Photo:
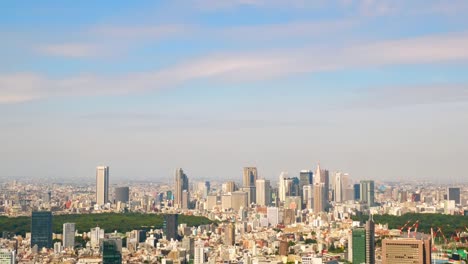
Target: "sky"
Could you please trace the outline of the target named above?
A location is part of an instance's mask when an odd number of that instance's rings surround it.
[[[296,177],[301,169],[315,169],[317,163],[331,171],[347,172],[355,179],[430,181],[440,183],[460,181],[466,179],[468,147],[468,0],[229,0],[111,1],[45,1],[2,1],[0,8],[0,178],[73,179],[94,179],[96,165],[110,165],[111,180],[172,180],[175,168],[182,167],[192,181],[207,179],[240,181],[243,166],[257,166],[261,177],[276,180],[283,170]]]

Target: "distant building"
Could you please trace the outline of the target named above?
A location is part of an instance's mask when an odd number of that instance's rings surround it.
[[[129,202],[129,187],[116,187],[114,190],[114,195],[115,201],[116,203],[120,201],[120,202],[127,203]]]
[[[196,240],[194,251],[194,264],[201,264],[205,263],[204,250],[204,240],[203,242],[200,238],[197,242]]]
[[[231,246],[235,244],[235,228],[233,224],[231,223],[230,223],[226,226],[224,236],[224,241],[225,245],[229,245]]]
[[[343,173],[339,172],[338,171],[335,175],[333,190],[334,196],[334,201],[338,203],[340,203],[344,200],[343,197],[343,187],[342,182],[344,175]]]
[[[393,264],[431,264],[431,239],[425,239],[405,238],[403,239],[383,239],[382,244],[382,263]]]
[[[311,184],[303,186],[303,201],[302,201],[305,206],[304,207],[310,210],[313,209],[314,203],[314,186]]]
[[[52,212],[48,211],[36,211],[32,212],[31,229],[31,247],[37,244],[38,249],[44,248],[49,248],[49,249],[53,247],[52,238]]]
[[[63,233],[62,237],[63,245],[64,248],[74,248],[75,242],[75,223],[64,223],[63,226]]]
[[[180,168],[176,170],[175,174],[174,203],[174,207],[179,208],[187,208],[189,204],[183,204],[188,201],[187,200],[186,198],[184,202],[183,192],[186,191],[188,196],[189,186],[189,181],[187,176],[181,168]]]
[[[232,192],[236,191],[236,185],[234,181],[229,181],[222,184],[222,191],[225,193]]]
[[[271,203],[271,190],[270,181],[268,180],[262,179],[258,179],[256,182],[256,201],[257,205],[265,206],[269,206]]]
[[[278,207],[267,207],[267,214],[268,224],[272,226],[272,227],[276,227],[279,223],[279,211]]]
[[[122,263],[121,244],[121,240],[112,238],[113,239],[104,239],[102,245],[102,256],[103,260],[102,264],[120,264]],[[119,244],[120,241],[120,246]]]
[[[326,201],[325,203],[326,197],[326,191],[325,184],[323,183],[315,183],[313,193],[314,191],[314,213],[319,213],[324,211],[326,206]]]
[[[324,187],[323,193],[324,201],[323,201],[325,208],[328,207],[329,199],[329,192],[330,194],[329,188],[330,184],[329,179],[329,171],[324,169],[321,169],[320,167],[320,163],[319,165],[318,163],[316,172],[314,176],[314,184],[318,183],[322,183],[324,184],[323,188]]]
[[[354,200],[359,201],[361,199],[360,192],[360,184],[354,184]]]
[[[360,201],[366,203],[369,207],[374,206],[374,200],[375,202],[374,193],[374,181],[372,180],[364,180],[360,182]]]
[[[256,179],[257,181],[258,175],[257,168],[255,167],[244,167],[243,170],[243,187],[255,187]]]
[[[173,239],[174,240],[178,240],[178,215],[176,214],[165,214],[164,217],[164,223],[163,227],[165,236],[166,234],[166,239],[169,240]]]
[[[447,191],[447,200],[451,200],[455,201],[455,204],[461,204],[460,193],[460,188],[456,187],[449,187]]]
[[[90,241],[91,247],[96,248],[98,248],[99,247],[102,240],[104,239],[105,231],[99,227],[94,227],[96,228],[91,228],[90,233]]]
[[[368,221],[366,221],[365,228],[366,246],[366,264],[375,264],[375,224],[373,220],[372,215],[370,215],[370,217]]]
[[[280,256],[288,256],[289,254],[289,244],[286,240],[282,240],[281,242],[280,240],[279,251],[280,252],[278,252]]]
[[[109,167],[107,166],[98,166],[96,170],[96,204],[101,205],[103,205],[109,201]]]

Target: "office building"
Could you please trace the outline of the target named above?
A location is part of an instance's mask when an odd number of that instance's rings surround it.
[[[186,199],[184,202],[183,196],[183,192],[185,191],[189,192],[189,183],[187,175],[184,172],[181,168],[178,168],[175,173],[175,178],[174,199],[174,207],[179,208],[187,208],[189,204],[183,204],[188,201]]]
[[[287,194],[288,189],[289,191],[288,181],[287,172],[281,172],[280,177],[279,175],[279,180],[278,185],[279,183],[278,190],[278,197],[281,202],[284,202]]]
[[[236,191],[231,193],[231,208],[236,211],[239,211],[241,207],[246,208],[248,208],[249,205],[248,200],[248,193],[246,192],[240,191]]]
[[[278,207],[267,207],[267,214],[268,224],[273,227],[276,227],[279,223],[279,211]]]
[[[166,239],[170,241],[171,239],[174,240],[178,240],[178,215],[176,214],[165,214],[164,217],[164,222],[163,226],[164,234],[166,235]]]
[[[234,223],[229,223],[226,227],[225,229],[224,240],[225,245],[233,246],[235,243],[235,228],[233,224]]]
[[[270,181],[268,180],[262,179],[258,179],[256,182],[256,204],[258,205],[265,206],[269,206],[271,203],[271,190]]]
[[[455,204],[461,204],[460,195],[460,188],[453,187],[449,187],[447,191],[447,200],[451,200],[455,201]]]
[[[195,250],[195,241],[193,237],[185,236],[182,239],[181,243],[181,247],[185,249],[188,255],[190,255],[190,258],[193,258]]]
[[[104,239],[102,245],[102,257],[103,261],[102,264],[120,264],[122,263],[121,244],[121,239],[112,238],[110,239]],[[120,242],[120,247],[119,244],[119,240]]]
[[[354,184],[354,189],[353,187],[354,193],[354,199],[355,201],[359,201],[361,199],[360,192],[360,184]]]
[[[258,175],[257,168],[255,167],[244,167],[243,170],[243,187],[255,187],[256,179],[257,181]]]
[[[360,264],[362,263],[366,263],[366,232],[364,228],[356,228],[352,230],[352,263]]]
[[[431,264],[431,239],[404,238],[402,239],[383,239],[382,244],[382,263],[391,264]]]
[[[75,223],[64,223],[63,226],[63,233],[62,237],[63,245],[64,248],[69,248],[73,249],[75,244],[75,231],[76,233],[75,227]]]
[[[91,228],[90,233],[90,244],[92,248],[96,248],[100,247],[101,241],[104,239],[105,231],[99,227],[94,227],[96,228]]]
[[[182,200],[181,207],[179,208],[186,209],[190,209],[190,195],[188,191],[187,190],[183,190],[182,195]]]
[[[96,204],[101,206],[102,205],[106,204],[109,200],[109,167],[107,166],[98,166],[96,170]]]
[[[314,185],[311,184],[303,186],[303,201],[302,201],[305,206],[305,208],[310,210],[313,209],[314,203]]]
[[[373,219],[371,214],[368,221],[366,221],[365,228],[366,248],[366,264],[375,264],[375,224],[373,220]]]
[[[367,204],[369,207],[374,206],[374,181],[372,180],[364,180],[360,182],[360,201]]]
[[[49,249],[53,247],[52,238],[52,212],[48,211],[36,211],[32,213],[31,224],[31,247],[37,244],[38,249],[44,248],[49,248]]]
[[[334,196],[334,200],[336,203],[340,203],[343,202],[343,187],[342,182],[344,174],[340,172],[337,172],[335,175],[334,181],[333,192]]]
[[[128,203],[129,201],[129,187],[116,187],[114,190],[114,197],[115,203],[120,202],[124,203]]]
[[[314,195],[314,213],[319,213],[325,211],[326,207],[326,189],[324,185],[324,183],[316,183],[315,182],[313,191]]]
[[[233,192],[237,190],[236,185],[234,181],[229,181],[227,182],[222,184],[222,192],[226,193],[231,192]]]
[[[329,192],[330,194],[329,187],[330,186],[329,179],[329,171],[324,169],[322,169],[320,168],[320,164],[318,164],[317,167],[316,173],[313,178],[314,180],[314,184],[317,183],[323,183],[324,185],[324,191],[323,189],[324,194],[323,195],[324,199],[323,203],[325,204],[325,208],[328,207],[329,199]]]

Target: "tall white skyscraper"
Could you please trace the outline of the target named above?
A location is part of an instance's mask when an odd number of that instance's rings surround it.
[[[338,171],[335,175],[334,182],[334,187],[333,185],[334,193],[334,201],[338,203],[341,203],[343,200],[343,187],[342,183],[343,177],[343,173],[339,172]]]
[[[103,205],[109,201],[109,167],[107,166],[98,166],[96,170],[96,203],[99,205]]]
[[[63,247],[66,248],[73,248],[75,243],[75,223],[64,223],[63,226],[63,238],[62,236],[63,243]]]
[[[279,200],[284,202],[286,198],[286,194],[288,190],[287,181],[288,177],[287,176],[287,172],[281,172],[279,179],[278,194]]]
[[[256,202],[257,204],[262,206],[266,206],[270,205],[271,201],[271,192],[270,181],[268,180],[263,179],[260,179],[256,180]]]

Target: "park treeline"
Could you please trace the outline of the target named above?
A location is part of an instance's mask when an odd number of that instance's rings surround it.
[[[439,227],[448,239],[456,235],[457,232],[468,232],[466,228],[468,225],[468,217],[461,215],[430,214],[407,213],[401,216],[387,215],[373,215],[374,222],[377,224],[388,224],[388,229],[399,229],[404,226],[409,221],[410,221],[403,231],[406,232],[408,227],[412,227],[418,220],[418,232],[430,234],[430,230],[432,227],[435,233]],[[360,221],[363,223],[370,218],[368,215],[359,215],[351,217],[356,221]],[[410,231],[413,232],[414,228]]]
[[[98,226],[107,232],[111,232],[115,231],[120,232],[127,232],[132,230],[145,228],[146,229],[154,228],[159,229],[163,227],[164,219],[164,215],[162,214],[119,213],[104,213],[100,214],[82,214],[60,215],[53,215],[53,233],[62,233],[63,223],[75,223],[76,230],[79,232],[89,232],[91,228]],[[2,216],[0,219],[0,232],[6,231],[14,234],[23,235],[27,232],[30,232],[31,224],[31,217],[26,216],[14,217],[8,217]],[[189,226],[196,226],[214,223],[213,221],[201,216],[179,215],[178,220],[179,224],[185,223]]]

